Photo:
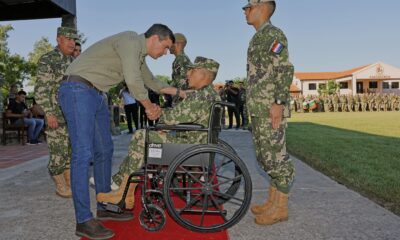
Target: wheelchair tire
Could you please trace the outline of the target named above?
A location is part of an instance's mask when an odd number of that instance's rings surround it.
[[[250,175],[244,163],[235,153],[220,145],[210,145],[204,144],[194,146],[188,149],[177,156],[171,164],[165,177],[164,187],[163,192],[165,203],[171,217],[179,224],[184,227],[193,231],[202,232],[217,232],[229,228],[241,220],[246,213],[249,207],[251,199],[252,184]],[[193,173],[190,167],[185,166],[186,161],[200,154],[208,154],[208,163],[202,164],[202,177],[197,177],[199,173]],[[173,180],[178,172],[186,172],[198,186],[186,187],[177,187]],[[178,201],[176,195],[176,191],[180,191],[185,197],[182,205],[182,197],[178,195]],[[217,218],[217,223],[206,224],[209,220],[213,221]],[[227,190],[221,190],[221,186],[228,185]],[[232,181],[234,184],[229,185]]]
[[[139,220],[142,227],[148,231],[152,231],[152,232],[161,230],[165,225],[166,221],[166,216],[164,212],[159,206],[152,204],[148,204],[147,206],[148,212],[143,208],[140,214]]]

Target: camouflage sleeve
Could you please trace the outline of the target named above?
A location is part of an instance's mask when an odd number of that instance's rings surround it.
[[[280,53],[274,53],[271,49],[271,53],[273,65],[273,69],[276,86],[275,88],[274,97],[275,99],[279,99],[289,104],[290,98],[290,85],[293,79],[294,69],[293,65],[289,61],[288,43],[286,38],[284,34],[279,30],[276,36],[275,42],[272,47],[276,44],[282,44],[283,48]]]
[[[51,85],[54,80],[55,74],[54,76],[54,71],[48,63],[47,55],[40,57],[38,64],[37,79],[35,87],[35,99],[37,103],[41,106],[47,115],[55,115],[55,109],[53,101],[53,94],[55,94],[51,86]]]
[[[199,91],[194,92],[189,94],[188,97],[178,104],[173,108],[167,109],[163,109],[160,121],[164,123],[169,125],[173,125],[183,123],[198,123],[202,116],[206,114],[208,115],[208,112],[204,112],[205,110],[209,111],[208,102],[200,100]]]

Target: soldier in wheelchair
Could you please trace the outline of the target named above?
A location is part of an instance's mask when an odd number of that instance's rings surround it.
[[[220,100],[219,95],[213,90],[212,83],[216,76],[218,70],[219,64],[214,60],[201,57],[197,57],[194,64],[190,68],[187,75],[189,88],[196,91],[187,94],[187,98],[173,108],[163,109],[159,122],[171,125],[182,123],[193,123],[208,126],[209,110],[212,102]],[[117,174],[113,175],[112,180],[121,188],[108,193],[99,193],[97,196],[97,202],[104,202],[117,203],[121,200],[123,192],[129,176],[132,172],[137,172],[143,166],[145,141],[145,129],[139,129],[133,136],[129,146],[128,155],[120,166]],[[178,136],[172,131],[150,131],[150,140],[159,143],[206,143],[207,133],[188,132],[184,134],[178,134]],[[126,198],[126,203],[125,207],[129,209],[133,208],[135,183],[131,183],[130,191]]]
[[[213,167],[209,168],[208,173],[214,172],[214,174],[202,175],[202,170],[204,173],[205,166],[192,165],[186,168],[182,165],[189,165],[194,161],[190,160],[186,161],[184,156],[181,163],[176,163],[174,168],[175,159],[172,164],[163,162],[158,163],[161,166],[169,165],[165,179],[175,179],[172,184],[165,181],[164,192],[171,192],[165,188],[174,189],[173,193],[179,193],[186,205],[183,209],[173,205],[172,200],[164,199],[169,211],[177,222],[185,227],[195,231],[210,232],[230,227],[242,218],[248,208],[251,197],[251,181],[247,169],[231,148],[221,140],[222,147],[211,147],[207,144],[211,143],[211,137],[210,122],[214,118],[210,117],[217,102],[221,104],[219,96],[211,84],[215,79],[219,66],[216,61],[202,57],[197,57],[194,62],[189,68],[187,75],[188,87],[194,92],[188,92],[187,97],[173,108],[169,109],[163,109],[159,123],[153,130],[140,129],[134,134],[130,143],[128,155],[120,166],[118,173],[112,176],[113,182],[119,185],[119,189],[106,193],[98,193],[97,202],[119,205],[131,210],[134,206],[134,193],[139,180],[135,181],[133,175],[138,172],[145,164],[145,178],[147,178],[149,162],[159,154],[157,150],[163,151],[163,156],[172,154],[164,151],[173,151],[171,148],[157,149],[158,146],[148,146],[152,145],[166,145],[171,144],[192,146],[182,151],[188,153],[191,149],[202,146],[205,152],[193,153],[214,158],[218,155],[226,156],[218,163],[213,163]],[[165,218],[163,210],[153,204],[146,204],[142,195],[143,211],[140,217],[140,222],[146,230],[155,231],[161,229],[165,223]],[[241,208],[236,208],[232,216],[226,217],[226,210],[219,205],[231,198],[238,202]],[[222,224],[209,226],[204,225],[204,218],[205,213],[220,215],[222,219]],[[219,180],[221,185],[216,184],[218,170],[225,171],[228,165],[233,165],[233,175],[229,177],[224,176]],[[179,215],[184,211],[200,214],[203,218],[195,223]],[[231,187],[221,192],[217,191],[218,200],[212,197],[212,192],[222,186],[223,182]],[[244,188],[247,195],[242,198],[233,197],[240,185]],[[207,192],[208,199],[199,198],[199,192]],[[181,124],[196,124],[186,130]],[[176,179],[184,182],[182,186],[176,183]],[[147,193],[143,186],[141,195]],[[192,209],[202,203],[203,207]],[[185,173],[177,177],[177,172]],[[175,172],[168,172],[172,167]],[[196,184],[187,186],[188,182]],[[197,195],[190,196],[195,191]],[[176,130],[173,126],[180,126]],[[149,152],[152,148],[156,152]],[[160,220],[157,214],[162,215]],[[159,125],[165,125],[162,129]],[[188,156],[187,160],[194,156]],[[143,185],[147,185],[145,180]],[[139,174],[135,176],[144,176]],[[216,119],[220,120],[220,116]]]

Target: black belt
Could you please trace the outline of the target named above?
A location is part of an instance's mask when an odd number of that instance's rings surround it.
[[[79,76],[75,75],[64,75],[60,83],[65,82],[78,82],[83,83],[88,86],[98,91],[98,92],[102,92],[97,88],[92,84],[92,83],[85,79]]]

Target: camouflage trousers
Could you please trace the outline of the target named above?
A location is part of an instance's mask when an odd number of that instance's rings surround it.
[[[124,160],[119,167],[119,171],[114,175],[113,174],[112,179],[117,185],[121,185],[124,175],[130,175],[131,173],[139,171],[143,166],[144,162],[145,144],[145,139],[146,129],[141,129],[136,131],[131,140],[128,151],[128,156]],[[183,132],[177,133],[173,131],[169,132],[165,131],[149,131],[149,141],[153,143],[190,143],[194,144],[206,142],[207,136],[205,132],[200,134],[193,132]]]
[[[295,173],[294,166],[286,150],[286,138],[285,131],[287,123],[285,118],[278,129],[272,129],[271,121],[269,117],[252,117],[252,128],[253,140],[255,147],[257,160],[259,164],[263,169],[271,178],[271,185],[275,187],[281,192],[288,193],[293,182]]]
[[[65,124],[64,124],[55,129],[48,128],[46,132],[47,136],[47,140],[49,152],[49,157],[48,170],[51,176],[62,174],[66,169],[70,169],[71,155],[72,154],[71,149],[67,128]]]

